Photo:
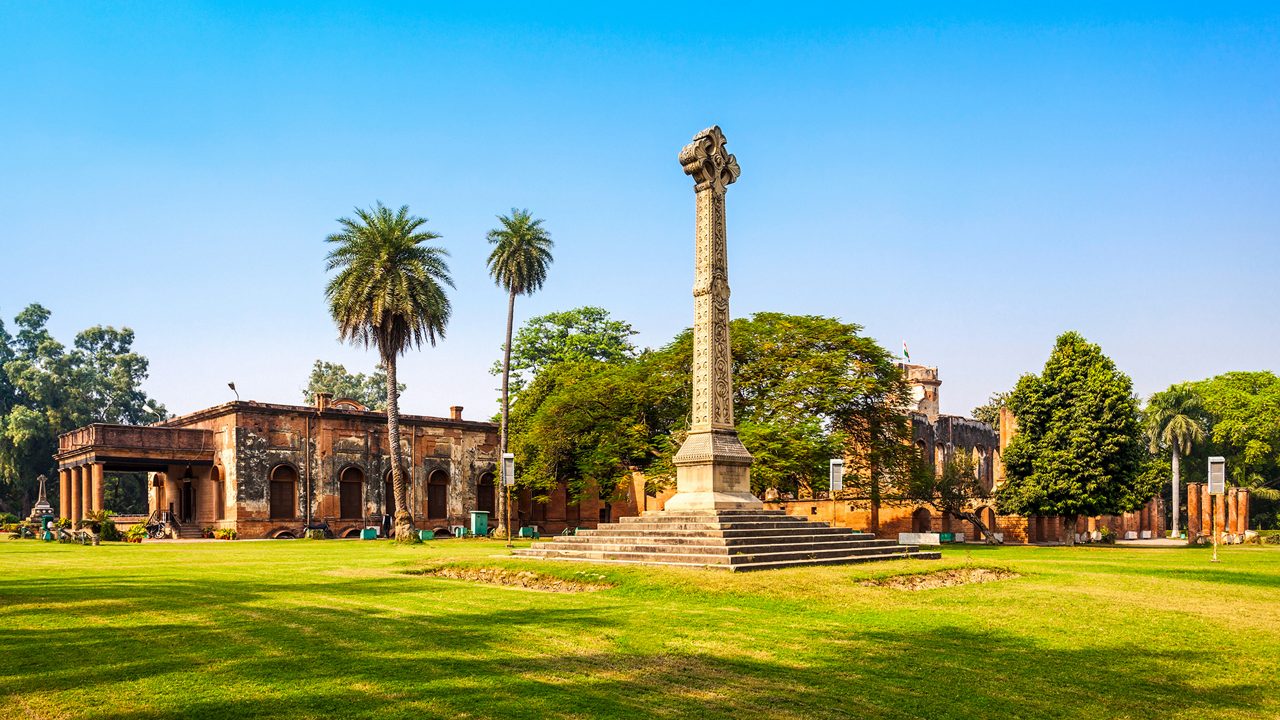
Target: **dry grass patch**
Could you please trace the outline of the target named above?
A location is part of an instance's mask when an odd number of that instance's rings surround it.
[[[1018,573],[1006,569],[983,567],[961,567],[944,569],[923,573],[896,575],[888,577],[863,581],[861,585],[876,587],[888,587],[896,589],[913,591],[949,587],[969,584],[990,582],[1019,577]]]
[[[410,574],[471,582],[545,592],[566,593],[594,592],[612,588],[613,584],[605,581],[605,576],[584,571],[577,572],[569,579],[528,570],[518,570],[496,567],[440,566],[411,571]]]

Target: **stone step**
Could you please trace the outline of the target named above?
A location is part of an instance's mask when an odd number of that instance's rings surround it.
[[[679,553],[680,561],[698,564],[732,564],[811,560],[895,553],[911,554],[919,549],[913,546],[890,546],[857,549],[839,548],[828,549],[812,548],[785,548],[747,554],[713,554]],[[667,549],[648,551],[631,548],[624,550],[579,550],[552,546],[550,542],[545,547],[514,551],[517,555],[552,559],[566,557],[607,560],[625,560],[633,562],[670,561],[673,554]]]
[[[574,552],[625,552],[687,554],[698,554],[722,556],[751,555],[785,552],[799,552],[844,550],[853,551],[876,551],[900,546],[891,541],[839,541],[788,543],[762,543],[730,546],[710,544],[667,544],[644,540],[639,541],[572,543],[559,542],[545,548],[545,552],[569,551]]]
[[[806,518],[783,513],[769,514],[756,512],[731,514],[711,513],[651,513],[647,512],[639,516],[626,516],[618,519],[618,523],[649,522],[675,522],[682,521],[687,522],[764,521],[799,522],[808,522]]]
[[[774,537],[712,538],[681,537],[673,538],[654,535],[641,537],[631,536],[569,536],[555,539],[556,544],[575,547],[605,545],[651,545],[675,548],[723,548],[730,551],[762,546],[781,546],[785,547],[821,545],[826,546],[843,545],[851,547],[873,547],[894,546],[899,544],[892,540],[844,535],[821,535],[778,538]]]
[[[804,526],[785,528],[749,529],[670,529],[652,530],[625,528],[614,526],[602,527],[594,529],[577,530],[577,536],[588,536],[647,537],[651,536],[674,537],[707,538],[778,537],[786,537],[812,535],[850,536],[868,539],[874,538],[874,534],[853,532],[845,528],[835,528],[818,526],[808,527]]]
[[[695,522],[673,521],[665,522],[609,523],[601,525],[596,529],[621,529],[654,531],[668,529],[676,529],[697,530],[701,529],[714,530],[745,529],[787,529],[801,527],[831,527],[824,523],[760,521],[746,522],[733,521],[717,522]]]
[[[628,556],[596,557],[586,554],[531,554],[526,551],[516,551],[516,556],[549,560],[609,564],[636,564],[745,571],[825,564],[842,564],[904,559],[940,559],[940,552],[919,552],[903,545],[874,553],[852,554],[837,554],[821,556],[806,555],[802,557],[785,558],[780,556],[762,557],[744,557],[729,563],[709,561],[707,556],[673,556],[665,553],[655,554],[632,554]]]

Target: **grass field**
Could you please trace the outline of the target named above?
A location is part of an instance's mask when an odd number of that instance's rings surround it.
[[[517,718],[662,717],[729,718],[1280,718],[1280,549],[1226,548],[1217,566],[1199,549],[948,547],[941,562],[913,561],[737,574],[703,571],[542,563],[504,559],[500,542],[448,540],[415,547],[360,541],[294,541],[78,546],[0,540],[0,718]],[[527,569],[614,585],[597,593],[550,593],[410,574],[411,570],[443,564]],[[914,591],[864,586],[868,578],[963,565],[1007,568],[1021,577],[982,584]]]

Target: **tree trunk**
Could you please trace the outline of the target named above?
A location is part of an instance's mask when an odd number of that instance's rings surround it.
[[[1078,531],[1078,516],[1062,516],[1062,522],[1063,522],[1060,539],[1063,545],[1072,546],[1076,544],[1076,535]]]
[[[987,544],[996,545],[1003,544],[1001,540],[996,537],[991,529],[989,529],[976,513],[964,510],[959,510],[955,511],[947,511],[954,517],[960,520],[969,522],[975,526],[983,537]]]
[[[387,405],[388,439],[392,464],[393,489],[396,511],[394,519],[395,533],[398,542],[420,542],[407,501],[408,482],[406,476],[400,438],[398,394],[396,356],[384,356],[383,363],[386,369],[387,385]]]
[[[509,385],[510,364],[514,309],[516,294],[513,289],[509,294],[506,334],[503,355],[503,364],[501,394],[500,453],[504,454],[508,452]],[[498,484],[497,528],[494,537],[506,537],[508,529],[505,523],[507,516],[508,491],[501,470],[504,465],[503,458],[499,458],[500,468]]]
[[[1180,534],[1179,530],[1180,520],[1180,454],[1179,449],[1175,444],[1172,449],[1172,457],[1171,461],[1172,471],[1172,507],[1171,522],[1172,538],[1178,538]]]

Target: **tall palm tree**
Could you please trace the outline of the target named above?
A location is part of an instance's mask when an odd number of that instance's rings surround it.
[[[1180,504],[1180,467],[1181,457],[1190,453],[1193,445],[1204,441],[1205,432],[1200,420],[1203,410],[1200,397],[1184,385],[1175,385],[1164,391],[1154,394],[1149,401],[1146,413],[1146,431],[1151,452],[1156,453],[1167,448],[1171,453],[1172,495],[1172,518],[1171,529],[1175,538],[1179,536]]]
[[[506,454],[508,445],[509,377],[515,296],[522,294],[531,294],[542,287],[546,279],[549,266],[553,261],[551,250],[554,244],[541,219],[534,219],[527,209],[520,210],[513,208],[509,216],[498,216],[500,226],[490,231],[486,237],[493,247],[486,263],[496,284],[508,292],[508,308],[503,358],[500,437],[501,452]],[[499,494],[498,516],[502,518],[505,511],[507,492],[505,486]]]
[[[395,508],[395,530],[398,541],[416,541],[412,516],[407,503],[408,482],[400,439],[397,375],[397,358],[412,347],[420,347],[424,341],[434,346],[444,335],[452,308],[443,286],[453,287],[444,248],[426,244],[441,236],[423,228],[427,219],[410,215],[407,205],[394,212],[379,203],[369,210],[355,208],[356,219],[339,218],[340,230],[325,239],[336,246],[327,256],[327,271],[338,271],[326,286],[326,296],[342,340],[375,347],[386,370],[388,439],[391,453]]]

